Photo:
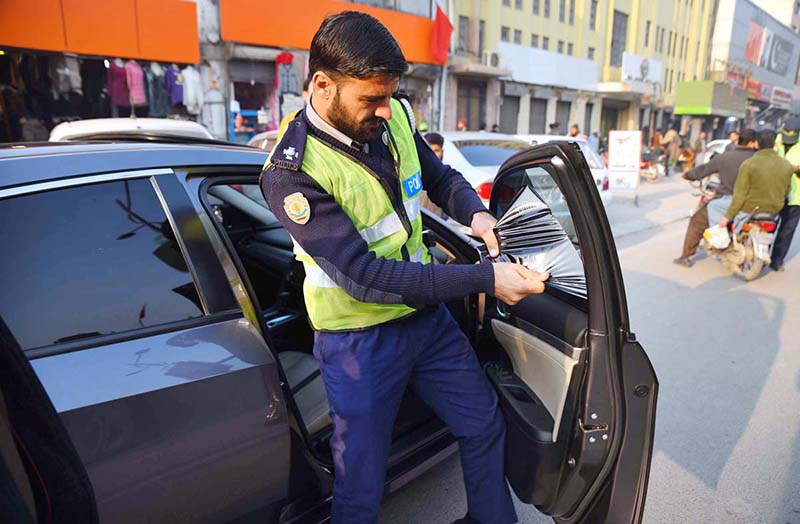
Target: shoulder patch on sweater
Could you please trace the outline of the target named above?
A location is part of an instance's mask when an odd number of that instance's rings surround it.
[[[289,195],[284,198],[284,210],[289,218],[292,221],[300,225],[306,224],[310,219],[311,212],[310,205],[306,197],[300,192],[296,192]]]
[[[302,164],[305,147],[307,128],[302,117],[302,111],[300,111],[288,125],[285,132],[276,145],[270,157],[270,163],[280,168],[295,171],[299,171]]]

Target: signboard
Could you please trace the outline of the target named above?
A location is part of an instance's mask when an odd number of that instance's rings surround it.
[[[788,90],[775,86],[772,92],[772,97],[770,103],[774,106],[783,109],[790,110],[792,105],[792,92]]]
[[[637,193],[639,184],[642,140],[642,131],[609,131],[609,145],[608,168],[610,189],[614,191]]]
[[[660,61],[625,52],[623,52],[622,71],[623,80],[629,80],[650,83],[656,83],[660,84],[662,80],[662,65]]]
[[[778,75],[785,76],[789,70],[791,59],[794,52],[794,46],[790,41],[767,28],[763,27],[752,19],[749,25],[748,37],[745,49],[745,59],[750,62]]]

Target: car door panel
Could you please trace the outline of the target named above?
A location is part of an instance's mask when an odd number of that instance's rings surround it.
[[[274,459],[288,455],[289,439],[285,405],[281,394],[275,361],[252,326],[240,316],[222,322],[36,359],[31,363],[57,409],[87,469],[96,495],[100,515],[103,522],[128,523],[164,521],[226,522],[286,497],[288,462]]]
[[[579,255],[585,279],[586,296],[548,287],[544,294],[526,298],[514,306],[508,306],[488,297],[483,332],[504,356],[486,370],[495,387],[508,424],[506,470],[510,482],[521,501],[533,504],[560,523],[599,522],[640,523],[645,495],[652,446],[657,380],[647,357],[630,332],[621,270],[605,212],[589,169],[577,144],[564,142],[541,145],[512,157],[502,166],[495,182],[489,208],[500,217],[525,186],[548,207]],[[628,364],[628,353],[636,353],[636,365]],[[642,398],[636,397],[636,391],[647,391]]]

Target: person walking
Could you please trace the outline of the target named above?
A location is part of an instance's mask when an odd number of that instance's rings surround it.
[[[709,219],[712,224],[717,223],[725,228],[732,221],[740,220],[747,214],[757,211],[761,213],[778,214],[784,206],[785,200],[789,191],[790,181],[794,169],[788,161],[780,157],[774,149],[776,137],[775,130],[763,130],[757,133],[758,149],[751,158],[744,161],[740,168],[734,188],[733,197],[725,213],[717,222],[716,212],[721,208],[713,203],[709,207]]]
[[[408,65],[397,41],[379,21],[366,13],[347,11],[326,17],[310,44],[309,68],[312,73],[309,103],[280,137],[262,173],[261,186],[268,205],[295,241],[295,255],[305,266],[304,296],[310,322],[315,330],[314,355],[319,360],[334,425],[330,443],[335,469],[332,509],[332,524],[377,524],[396,415],[406,387],[411,387],[447,425],[458,440],[469,512],[460,523],[511,524],[518,520],[504,473],[505,425],[495,392],[489,383],[470,344],[443,303],[477,293],[488,293],[511,305],[528,295],[543,292],[547,274],[538,274],[514,263],[434,264],[423,241],[419,197],[423,187],[436,204],[483,239],[492,257],[500,253],[492,228],[496,221],[461,174],[440,162],[417,130],[408,99],[393,96]]]
[[[425,141],[439,160],[443,161],[444,139],[439,133],[431,132],[424,135]],[[430,211],[435,215],[443,218],[446,216],[443,212],[442,208],[433,203],[428,195],[427,191],[423,188],[420,197],[421,206]]]
[[[741,134],[736,148],[716,156],[707,163],[699,166],[684,174],[683,178],[693,181],[698,181],[718,173],[720,182],[715,191],[714,199],[727,198],[724,208],[729,205],[740,166],[746,160],[753,156],[757,147],[756,132],[751,129],[744,129]],[[681,256],[675,259],[673,263],[686,267],[691,267],[700,242],[702,240],[704,231],[709,228],[708,208],[709,202],[708,200],[697,208],[689,221],[683,244]]]
[[[797,138],[800,134],[800,118],[794,117],[787,120],[776,141],[776,152],[793,165],[794,173],[791,179],[790,192],[785,206],[781,211],[780,222],[772,251],[770,268],[776,271],[783,271],[785,258],[790,248],[792,240],[800,218],[800,142]]]

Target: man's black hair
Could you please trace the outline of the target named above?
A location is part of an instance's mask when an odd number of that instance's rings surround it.
[[[777,136],[775,131],[769,129],[765,129],[758,132],[757,139],[759,149],[773,149],[775,142]]]
[[[424,137],[425,141],[430,145],[437,145],[443,148],[444,142],[444,138],[439,133],[433,132],[428,132]]]
[[[326,17],[312,39],[310,51],[309,66],[312,75],[319,70],[331,75],[339,75],[363,79],[379,76],[398,77],[406,72],[408,66],[399,44],[387,29],[376,19],[368,14],[354,11],[346,11]]]
[[[739,133],[738,145],[745,146],[752,142],[757,140],[756,131],[750,128],[746,128]]]

